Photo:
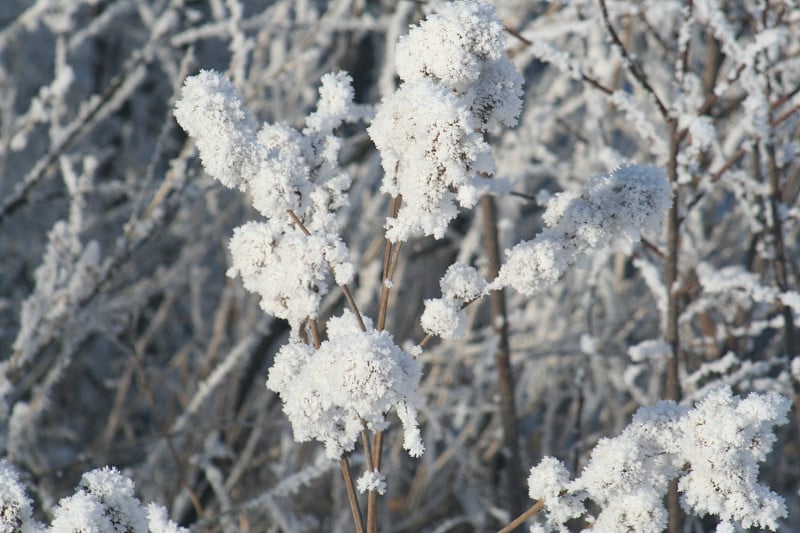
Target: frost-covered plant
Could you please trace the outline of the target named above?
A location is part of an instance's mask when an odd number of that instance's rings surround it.
[[[503,28],[492,6],[484,2],[460,1],[444,4],[432,15],[409,31],[398,43],[395,60],[398,74],[403,81],[397,91],[382,101],[368,131],[380,154],[384,173],[381,190],[393,197],[402,197],[402,205],[396,216],[387,220],[387,238],[392,241],[404,241],[417,233],[442,238],[450,221],[459,213],[456,205],[470,209],[489,188],[486,179],[496,171],[491,149],[484,139],[484,133],[500,125],[515,126],[520,111],[522,79],[505,55]]]
[[[667,402],[639,409],[629,426],[617,437],[601,440],[594,448],[589,462],[578,477],[572,481],[564,464],[550,456],[531,469],[528,481],[530,497],[544,502],[545,524],[549,530],[565,530],[567,520],[583,517],[597,530],[611,532],[636,530],[658,532],[667,526],[667,511],[663,503],[670,480],[677,479],[684,509],[699,516],[714,515],[720,519],[720,529],[737,524],[744,528],[756,527],[777,530],[787,511],[784,499],[758,481],[759,466],[766,458],[776,440],[773,428],[786,423],[790,402],[778,394],[753,394],[743,399],[732,394],[730,388],[724,387],[712,392],[692,409]],[[584,504],[585,499],[600,507],[600,512],[592,516]]]
[[[792,2],[750,0],[526,2],[521,0],[396,2],[353,0],[102,0],[6,0],[0,6],[0,340],[0,456],[24,470],[37,517],[44,521],[87,469],[104,464],[125,465],[142,499],[167,503],[175,520],[201,530],[351,531],[351,508],[366,505],[373,530],[376,510],[398,531],[497,530],[524,507],[526,468],[549,455],[568,466],[551,470],[547,501],[561,495],[564,516],[586,504],[592,513],[658,527],[667,512],[670,529],[706,530],[715,521],[696,508],[680,514],[679,492],[668,490],[664,506],[649,505],[657,490],[625,493],[626,472],[602,469],[618,497],[596,500],[560,490],[593,459],[641,456],[631,443],[591,448],[604,436],[617,435],[636,409],[669,397],[678,401],[678,415],[726,383],[741,396],[754,392],[800,398],[797,273],[800,70],[800,19]],[[630,173],[664,173],[674,194],[663,232],[624,236],[589,197],[594,175],[609,179],[620,166]],[[782,431],[758,480],[784,497],[790,518],[798,512],[795,422]],[[369,394],[330,393],[319,365],[344,338],[369,348],[330,364],[341,380],[378,361],[386,371],[371,374]],[[426,440],[422,461],[402,452],[400,417],[409,406],[419,413],[406,429]],[[346,462],[358,471],[344,487],[369,493],[343,505],[344,490],[328,478]],[[286,365],[281,396],[261,385],[275,356],[270,381]],[[324,444],[299,447],[293,442],[311,420],[321,431],[303,434]],[[175,103],[186,108],[180,123],[196,129],[188,141],[174,117]],[[352,328],[334,343],[328,319]],[[314,397],[298,387],[300,374],[313,376]],[[294,409],[303,402],[328,405],[317,412]],[[96,499],[84,485],[74,505]],[[742,521],[721,521],[722,531],[739,530]],[[151,519],[167,524],[166,510],[158,506]],[[334,286],[344,280],[348,312]],[[576,528],[598,517],[585,515],[567,524]],[[288,423],[281,399],[296,411]],[[696,457],[723,452],[697,447]]]
[[[20,481],[17,472],[3,460],[0,464],[0,532],[5,533],[20,532],[24,533],[41,531],[44,527],[33,519],[32,502],[27,495],[25,488]]]
[[[619,237],[635,243],[643,232],[653,232],[660,227],[664,213],[671,204],[672,193],[662,171],[654,167],[623,166],[606,175],[601,175],[590,179],[580,193],[562,192],[549,202],[543,217],[549,227],[531,241],[518,244],[511,250],[494,286],[510,285],[523,294],[531,295],[553,284],[563,276],[566,270],[588,251],[609,244]]]
[[[397,346],[388,332],[375,330],[370,320],[365,319],[366,332],[362,329],[352,313],[346,310],[344,315],[328,320],[328,337],[317,349],[295,340],[280,349],[266,385],[279,394],[284,402],[284,409],[292,424],[295,438],[299,442],[316,439],[324,443],[328,457],[336,459],[353,449],[363,430],[381,431],[389,427],[385,415],[391,408],[395,409],[406,430],[403,445],[413,457],[420,457],[424,449],[416,420],[416,409],[420,400],[417,391],[417,385],[420,378],[420,367],[412,357]]]
[[[228,275],[241,275],[247,288],[262,297],[262,309],[276,316],[287,319],[296,332],[304,319],[316,319],[321,298],[327,293],[326,274],[332,269],[337,284],[344,285],[352,280],[354,272],[335,217],[336,211],[347,204],[346,190],[351,182],[348,175],[340,170],[337,162],[339,143],[333,132],[351,112],[353,94],[350,77],[343,73],[326,75],[322,80],[318,109],[306,119],[306,127],[301,133],[285,124],[265,125],[257,130],[254,118],[243,109],[240,97],[229,80],[217,72],[205,71],[187,79],[175,108],[176,119],[195,140],[208,173],[226,186],[248,191],[252,196],[254,207],[268,219],[267,223],[249,223],[237,229],[230,243],[233,265]]]
[[[31,501],[15,470],[7,462],[0,462],[0,531],[10,533],[44,532],[63,533],[189,533],[187,529],[178,526],[166,517],[166,509],[152,502],[146,508],[134,494],[134,483],[115,469],[107,467],[90,471],[85,473],[75,494],[61,499],[54,509],[51,525],[47,527],[35,521],[32,517]]]
[[[589,180],[580,193],[563,192],[549,202],[543,217],[548,227],[532,240],[519,243],[510,250],[496,280],[489,284],[467,265],[453,265],[441,280],[443,298],[426,300],[421,322],[426,333],[452,339],[462,337],[466,316],[461,307],[488,291],[500,289],[505,286],[511,286],[523,294],[532,295],[551,286],[564,276],[567,270],[592,250],[606,246],[621,238],[631,242],[638,241],[642,232],[654,233],[660,226],[665,211],[671,203],[671,190],[661,171],[654,167],[623,166],[606,175],[597,176]]]

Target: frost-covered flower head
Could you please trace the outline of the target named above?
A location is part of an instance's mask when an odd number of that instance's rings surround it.
[[[261,296],[261,307],[266,312],[288,321],[294,330],[307,318],[316,318],[322,297],[327,293],[331,265],[338,283],[348,283],[353,275],[353,268],[350,262],[341,260],[348,255],[342,242],[327,235],[307,235],[289,224],[276,221],[267,222],[249,222],[235,229],[229,244],[233,263],[228,271],[230,277],[241,276],[245,289]]]
[[[511,126],[515,126],[521,105],[521,77],[504,54],[505,38],[503,25],[497,17],[495,7],[488,3],[477,1],[458,1],[441,4],[435,13],[410,30],[408,34],[399,40],[395,55],[398,76],[407,83],[427,79],[448,88],[462,98],[467,106],[480,119],[482,130],[492,121]]]
[[[486,189],[484,178],[494,173],[494,160],[489,146],[483,139],[483,133],[500,123],[509,126],[515,125],[521,104],[521,78],[504,55],[502,27],[492,6],[482,2],[464,1],[444,4],[398,43],[396,58],[398,73],[404,82],[395,93],[383,100],[368,131],[380,153],[385,175],[381,190],[393,196],[402,196],[403,201],[397,217],[387,221],[387,237],[393,241],[402,241],[417,233],[443,238],[448,224],[458,214],[458,207],[471,208]]]
[[[593,529],[601,531],[663,531],[667,524],[667,513],[663,502],[670,480],[677,478],[684,508],[700,516],[711,514],[718,516],[726,530],[733,531],[732,523],[736,522],[744,528],[756,527],[777,530],[779,519],[786,516],[786,507],[782,498],[758,482],[758,464],[765,459],[775,441],[774,426],[786,423],[790,402],[777,394],[753,394],[743,399],[733,395],[728,386],[713,391],[692,409],[667,402],[639,410],[630,425],[617,437],[600,441],[593,451],[591,458],[579,477],[571,481],[562,462],[548,457],[532,469],[528,480],[531,498],[545,500],[545,520],[552,529],[562,529],[566,521],[585,514],[584,500],[591,499],[600,509],[593,522]]]
[[[290,322],[294,330],[305,318],[316,318],[319,304],[329,288],[325,279],[332,268],[337,283],[344,284],[351,282],[354,272],[347,248],[341,239],[336,213],[349,202],[345,193],[350,185],[350,178],[338,165],[339,141],[332,132],[351,114],[353,96],[352,81],[349,75],[342,72],[323,76],[317,110],[307,118],[305,128],[301,131],[284,124],[265,124],[257,131],[256,121],[242,106],[241,97],[227,78],[213,71],[201,71],[198,75],[187,78],[175,108],[176,119],[197,144],[204,167],[209,174],[228,187],[236,187],[251,192],[254,207],[268,219],[268,223],[248,223],[236,230],[230,244],[233,265],[228,272],[229,276],[241,275],[247,289],[260,295],[262,309]],[[300,220],[302,228],[294,225],[290,212]]]
[[[284,218],[288,210],[294,211],[311,231],[335,229],[329,212],[347,203],[345,191],[350,185],[350,178],[339,169],[337,162],[339,143],[332,131],[351,115],[353,94],[351,77],[343,72],[322,76],[318,109],[309,116],[302,132],[284,124],[265,124],[259,129],[255,119],[243,106],[240,95],[227,78],[214,71],[203,70],[199,74],[187,78],[175,107],[175,116],[178,122],[195,141],[205,170],[225,186],[251,191],[254,207],[267,218]]]
[[[424,450],[416,420],[416,407],[419,401],[417,386],[421,373],[418,363],[396,345],[388,332],[374,330],[369,320],[365,320],[367,331],[362,331],[355,317],[348,310],[342,316],[330,319],[328,326],[329,339],[323,342],[318,350],[297,341],[291,341],[278,352],[266,385],[281,396],[286,414],[292,424],[295,440],[301,442],[315,439],[324,443],[328,457],[336,458],[353,449],[364,427],[373,431],[382,431],[389,425],[384,415],[394,407],[405,429],[404,446],[412,456],[420,456]]]
[[[508,258],[493,286],[498,287],[510,285],[523,294],[531,295],[548,287],[558,281],[582,253],[609,243],[620,237],[634,242],[642,233],[656,230],[660,225],[666,211],[671,204],[672,191],[662,171],[658,168],[631,165],[619,167],[610,173],[591,178],[581,191],[561,193],[551,200],[543,217],[548,227],[533,240],[520,243],[507,253]]]
[[[159,505],[152,503],[145,508],[134,494],[134,482],[112,467],[105,467],[85,473],[75,494],[61,499],[55,509],[51,530],[65,533],[80,532],[124,533],[189,533],[186,529],[178,526],[167,519],[165,510]]]

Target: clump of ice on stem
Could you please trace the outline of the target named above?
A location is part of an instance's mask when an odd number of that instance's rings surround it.
[[[461,263],[456,263],[450,266],[440,281],[440,286],[443,294],[443,298],[426,299],[424,303],[425,308],[421,318],[421,326],[426,333],[448,339],[456,339],[464,336],[467,317],[463,309],[465,305],[483,295],[488,285],[486,281],[474,267]]]
[[[554,284],[587,251],[607,245],[620,237],[633,241],[639,239],[642,232],[651,232],[657,229],[671,203],[672,191],[661,169],[654,167],[630,165],[620,167],[608,174],[591,178],[580,192],[561,192],[549,202],[543,218],[548,227],[532,240],[519,243],[507,253],[507,259],[491,288],[509,286],[526,295],[532,295]]]
[[[759,463],[764,461],[775,441],[774,427],[785,423],[791,402],[777,394],[752,394],[745,398],[734,396],[728,386],[713,391],[692,409],[664,401],[655,406],[640,409],[629,426],[618,437],[600,440],[593,451],[590,461],[576,479],[570,481],[565,465],[550,456],[531,469],[529,480],[530,497],[544,501],[545,523],[556,531],[566,526],[565,521],[585,515],[584,500],[591,500],[601,510],[591,521],[593,530],[613,532],[634,530],[660,532],[667,526],[667,512],[663,503],[670,481],[677,478],[683,506],[697,515],[714,514],[731,530],[733,522],[744,528],[755,527],[776,530],[787,512],[784,499],[758,482]]]
[[[402,204],[397,216],[386,221],[387,239],[398,242],[420,233],[442,239],[450,221],[458,215],[458,206],[471,209],[486,189],[485,179],[494,172],[494,161],[490,146],[483,139],[483,133],[500,125],[514,126],[521,108],[521,78],[504,54],[503,26],[497,18],[494,7],[484,2],[460,1],[441,5],[436,12],[416,26],[398,43],[395,59],[399,75],[403,82],[396,92],[383,100],[368,131],[380,153],[384,172],[382,190],[394,197],[402,196]]]
[[[341,239],[336,213],[349,202],[346,194],[351,178],[338,166],[339,139],[332,133],[351,113],[353,96],[352,81],[347,73],[326,74],[322,79],[317,110],[306,119],[306,127],[301,131],[284,124],[265,124],[259,129],[255,120],[243,106],[240,96],[229,80],[217,72],[201,71],[198,75],[187,78],[175,108],[175,116],[179,123],[196,142],[204,168],[213,177],[226,186],[250,192],[256,209],[268,219],[267,223],[249,223],[237,229],[230,245],[233,265],[228,274],[242,276],[245,287],[261,296],[263,310],[290,321],[294,332],[303,319],[316,317],[320,301],[329,289],[325,279],[330,271],[338,284],[350,283],[354,274],[347,247]]]
[[[285,413],[291,422],[296,442],[318,440],[325,444],[327,456],[337,458],[353,449],[363,430],[382,431],[388,427],[385,413],[394,408],[404,427],[404,448],[414,457],[420,456],[424,450],[416,419],[416,408],[420,400],[416,389],[421,375],[419,364],[407,353],[397,346],[389,332],[375,330],[369,320],[365,319],[366,331],[362,331],[354,315],[348,310],[341,316],[330,319],[328,323],[328,340],[322,342],[317,350],[296,340],[280,348],[266,385],[281,396]]]

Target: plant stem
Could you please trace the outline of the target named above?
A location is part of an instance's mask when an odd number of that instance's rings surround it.
[[[679,375],[679,367],[681,359],[681,350],[678,326],[679,319],[678,290],[677,284],[678,278],[679,234],[680,230],[679,207],[680,199],[678,185],[677,157],[679,152],[680,140],[677,123],[671,119],[668,123],[670,141],[667,174],[673,189],[673,202],[668,211],[667,218],[667,254],[664,264],[664,284],[667,295],[667,313],[664,329],[664,340],[671,348],[671,355],[668,362],[664,393],[665,399],[679,402],[681,398]],[[669,485],[667,497],[667,506],[669,518],[668,527],[669,533],[680,533],[682,526],[682,518],[677,487],[677,480],[672,480]]]
[[[384,331],[386,320],[392,279],[399,255],[401,242],[394,243],[386,238],[385,243],[386,247],[384,257],[384,262],[382,270],[381,289],[376,330]],[[373,435],[372,447],[370,448],[366,433],[363,434],[366,459],[374,471],[380,471],[382,451],[382,432],[378,432]],[[367,532],[372,533],[377,532],[377,519],[378,493],[373,490],[369,490],[368,495]],[[390,218],[396,217],[402,202],[402,196],[392,197],[389,214]]]
[[[350,468],[349,461],[344,457],[340,459],[340,464],[348,495],[352,514],[353,516],[355,528],[357,533],[364,533],[364,527],[356,491],[352,478]]]
[[[546,501],[542,499],[538,501],[532,506],[499,531],[497,533],[510,533],[523,524],[527,520],[542,510]]]
[[[508,455],[506,474],[507,499],[512,516],[519,514],[524,507],[522,499],[526,492],[523,483],[516,420],[513,377],[511,365],[505,294],[503,289],[490,292],[491,318],[495,332],[499,337],[499,345],[495,355],[498,377],[498,385],[500,396],[500,410],[505,450]],[[494,280],[500,271],[500,256],[497,223],[497,211],[494,198],[488,194],[481,199],[483,219],[484,244],[487,251],[489,265],[488,280]]]

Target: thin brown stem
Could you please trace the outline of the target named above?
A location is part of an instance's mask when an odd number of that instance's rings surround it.
[[[785,246],[783,219],[782,185],[774,142],[770,138],[765,143],[770,194],[769,195],[769,205],[771,213],[771,231],[774,244],[774,256],[773,267],[778,288],[784,293],[790,289],[788,270],[787,266],[788,262]],[[782,303],[781,310],[784,320],[784,343],[787,359],[791,361],[798,355],[797,334],[794,322],[794,315],[792,307]],[[796,380],[792,380],[797,421],[800,429],[800,383]],[[769,76],[766,76],[767,100],[771,97],[772,86]],[[784,119],[782,117],[795,112],[800,107],[796,106],[781,117],[781,123]],[[772,116],[772,109],[770,109],[770,122],[774,127],[776,120]]]
[[[346,488],[348,495],[351,510],[353,517],[356,533],[364,533],[365,531],[360,508],[354,483],[352,477],[349,462],[345,457],[340,459],[340,465]]]
[[[401,242],[392,242],[386,238],[386,244],[382,274],[381,285],[377,324],[376,329],[381,332],[385,327],[391,283],[399,252]],[[399,196],[392,198],[390,210],[390,218],[395,218],[399,210],[403,199]]]
[[[321,345],[321,341],[318,328],[318,324],[316,320],[312,318],[309,322],[310,329],[312,334],[313,341],[315,348],[319,349]]]
[[[678,325],[679,321],[679,296],[678,292],[680,231],[678,174],[677,161],[681,141],[677,129],[677,123],[671,119],[668,123],[670,135],[669,157],[667,167],[668,178],[673,188],[673,202],[667,214],[667,253],[664,264],[664,283],[667,295],[667,314],[665,322],[664,340],[671,348],[672,353],[668,363],[664,394],[665,399],[679,402],[681,398],[681,391],[679,379],[679,366],[682,359]],[[670,483],[667,496],[668,520],[668,533],[680,533],[682,526],[682,517],[676,483]]]
[[[506,470],[507,490],[507,499],[512,516],[518,514],[523,508],[523,497],[525,492],[523,480],[516,422],[516,412],[514,400],[514,383],[510,357],[510,348],[505,293],[500,289],[490,292],[491,318],[499,343],[495,356],[498,375],[498,385],[500,396],[500,411],[504,442],[508,461]],[[484,243],[488,258],[488,279],[493,280],[498,276],[501,264],[497,224],[497,210],[494,197],[486,194],[481,201],[482,206]]]
[[[385,245],[384,263],[382,268],[381,287],[377,324],[377,331],[384,331],[386,322],[391,285],[401,246],[401,242],[393,242],[386,238]],[[382,446],[382,431],[374,434],[371,448],[366,429],[362,434],[366,460],[370,470],[379,471],[381,466]],[[367,523],[368,533],[373,533],[377,532],[378,510],[378,491],[370,490],[368,494]],[[389,213],[389,218],[396,218],[402,203],[402,196],[392,197]]]
[[[544,508],[545,500],[542,499],[536,502],[535,504],[518,516],[511,522],[500,530],[497,533],[510,533],[522,525],[527,520],[538,513]]]

